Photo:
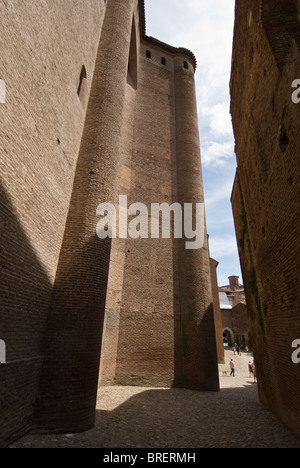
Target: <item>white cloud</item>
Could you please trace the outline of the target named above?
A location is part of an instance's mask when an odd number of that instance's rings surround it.
[[[231,159],[233,156],[234,149],[232,141],[222,142],[210,141],[207,143],[202,145],[202,162],[204,166],[212,165],[220,167],[224,167],[228,159]]]
[[[232,128],[231,119],[228,107],[228,103],[218,103],[209,107],[200,107],[200,116],[208,118],[210,123],[210,128],[214,135],[225,136],[232,136]]]
[[[239,263],[233,225],[228,222],[232,215],[230,199],[236,164],[234,152],[234,141],[229,110],[230,101],[229,92],[235,0],[152,0],[146,0],[146,12],[147,34],[157,38],[176,47],[184,47],[191,50],[197,58],[196,87],[202,163],[205,193],[206,215],[208,221],[213,220],[208,225],[211,255],[219,261],[218,274],[222,283],[230,274],[240,274]]]
[[[226,234],[223,236],[210,236],[209,240],[210,250],[210,255],[219,261],[225,257],[236,255],[238,251],[237,246],[236,237],[233,235]]]
[[[211,208],[216,204],[225,199],[229,200],[231,195],[232,189],[232,180],[230,177],[229,179],[225,179],[223,183],[221,184],[216,185],[209,195],[207,196],[205,201],[206,207],[210,207]]]

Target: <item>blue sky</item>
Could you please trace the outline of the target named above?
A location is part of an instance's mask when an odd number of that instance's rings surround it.
[[[236,160],[234,152],[234,140],[229,109],[230,104],[229,89],[234,13],[234,0],[146,0],[146,25],[147,35],[155,37],[176,47],[184,47],[193,51],[197,59],[198,65],[196,73],[196,86],[203,175],[207,223],[210,240],[210,255],[219,262],[218,270],[218,279],[219,285],[228,284],[228,275],[238,275],[242,279],[238,254],[230,199],[236,168]]]

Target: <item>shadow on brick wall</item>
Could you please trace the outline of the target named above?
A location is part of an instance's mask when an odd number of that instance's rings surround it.
[[[62,260],[58,269],[54,289],[20,221],[7,192],[1,186],[0,191],[0,224],[1,230],[0,253],[0,339],[5,341],[6,349],[6,364],[0,364],[0,447],[4,447],[28,432],[37,428],[43,431],[82,431],[94,425],[97,388],[108,270],[110,257],[111,239],[101,240],[95,235],[75,253],[71,255],[73,261],[66,268],[67,261]]]
[[[76,244],[70,240],[69,235],[73,229],[68,229],[64,239],[53,291],[44,346],[44,363],[40,383],[39,394],[36,404],[32,431],[37,432],[80,432],[91,428],[94,424],[101,347],[111,246],[111,239],[99,239],[95,233],[86,243],[80,243],[80,238]]]
[[[14,207],[10,196],[0,184],[0,227],[1,231],[0,246],[0,339],[5,340],[6,350],[6,363],[0,365],[0,446],[5,446],[11,441],[28,431],[32,414],[32,407],[36,397],[39,374],[42,362],[41,351],[42,343],[49,306],[52,286],[45,270],[42,265]]]

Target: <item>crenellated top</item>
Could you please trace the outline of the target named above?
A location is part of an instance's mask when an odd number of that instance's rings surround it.
[[[163,42],[151,36],[147,36],[146,31],[146,23],[145,4],[145,0],[139,0],[140,16],[140,24],[141,36],[143,40],[153,45],[161,48],[172,54],[180,54],[185,55],[190,58],[193,64],[195,71],[197,67],[197,61],[195,56],[193,52],[185,48],[177,48]]]

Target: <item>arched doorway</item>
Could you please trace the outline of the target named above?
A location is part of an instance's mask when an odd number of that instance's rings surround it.
[[[232,347],[233,345],[233,334],[231,330],[227,328],[223,330],[223,342],[224,346]]]

